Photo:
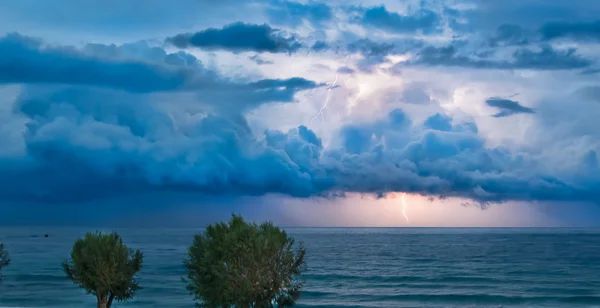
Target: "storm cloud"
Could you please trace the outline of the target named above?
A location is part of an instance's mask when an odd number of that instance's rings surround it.
[[[21,153],[3,157],[0,163],[0,176],[3,180],[0,195],[4,200],[22,200],[44,202],[72,202],[152,190],[179,191],[194,191],[216,195],[259,195],[278,193],[299,197],[340,195],[349,192],[371,193],[379,195],[395,191],[405,191],[426,195],[463,197],[482,202],[516,200],[597,200],[596,187],[570,184],[571,178],[545,170],[532,156],[512,154],[501,148],[488,148],[472,123],[454,124],[448,115],[435,114],[421,124],[415,123],[399,108],[369,124],[347,126],[341,130],[340,144],[325,149],[317,133],[303,126],[286,131],[268,130],[259,134],[251,130],[243,116],[220,116],[216,114],[198,114],[154,104],[149,101],[118,100],[106,93],[99,98],[83,89],[78,94],[66,92],[63,99],[42,100],[47,94],[39,89],[26,88],[27,96],[23,92],[15,116],[26,117]],[[93,106],[101,106],[103,99],[111,103],[100,109]]]
[[[159,47],[153,47],[144,42],[131,43],[120,45],[87,44],[82,48],[67,46],[45,46],[41,40],[16,34],[10,34],[0,39],[0,51],[5,56],[0,59],[0,83],[9,84],[49,85],[61,87],[70,86],[104,88],[119,91],[143,94],[166,92],[177,93],[185,93],[199,97],[201,102],[205,102],[225,108],[236,108],[236,112],[265,103],[274,102],[291,102],[298,91],[319,87],[315,82],[301,78],[249,80],[227,78],[214,71],[208,69],[194,56],[182,51],[170,53]],[[53,94],[48,98],[69,101],[62,89],[58,97]]]
[[[0,81],[3,93],[0,99],[0,198],[2,202],[32,201],[44,204],[67,204],[133,194],[198,192],[205,196],[259,196],[275,194],[301,198],[344,196],[349,193],[365,193],[379,196],[400,191],[436,197],[459,197],[483,203],[510,201],[600,201],[598,169],[597,89],[583,87],[595,84],[597,31],[595,21],[580,22],[550,15],[528,19],[516,13],[496,16],[490,12],[517,12],[517,0],[501,5],[489,2],[472,9],[428,6],[426,1],[404,8],[375,4],[335,6],[333,2],[259,0],[248,2],[227,1],[223,6],[239,6],[240,22],[222,16],[208,25],[186,15],[186,23],[168,28],[169,34],[158,34],[161,46],[143,40],[122,44],[124,38],[80,40],[91,43],[69,45],[12,33],[0,38]],[[323,106],[322,97],[302,96],[302,92],[324,86],[337,71],[339,75],[327,110],[330,121],[314,124],[302,117]],[[519,101],[491,96],[516,88],[529,91]],[[514,129],[526,137],[526,144],[502,143]],[[567,90],[584,89],[578,96],[557,97],[563,85]],[[524,118],[532,123],[524,133],[513,122]],[[390,96],[384,89],[394,89],[398,99],[382,104],[381,98]],[[478,111],[481,106],[496,109],[495,119]],[[327,76],[313,69],[318,65],[330,68]],[[560,133],[568,141],[560,141],[547,131]],[[356,114],[341,109],[351,103]],[[388,67],[403,68],[401,76]],[[517,114],[531,114],[527,117],[508,117]],[[81,37],[65,37],[77,43]]]
[[[552,70],[565,70],[586,68],[594,62],[586,58],[577,54],[577,50],[573,48],[558,50],[548,45],[542,45],[538,49],[520,48],[514,51],[509,60],[504,60],[500,59],[496,60],[469,54],[461,53],[460,49],[452,45],[444,47],[437,47],[429,46],[424,48],[417,53],[416,58],[407,63],[410,65],[446,66],[485,69],[502,69],[500,70],[515,69]]]
[[[491,97],[493,98],[488,98],[485,102],[488,106],[496,108],[501,110],[500,112],[494,115],[494,117],[504,117],[520,113],[527,113],[531,114],[535,113],[533,109],[523,106],[519,102],[507,99],[495,97]]]
[[[594,22],[550,22],[543,25],[539,31],[541,34],[543,39],[548,40],[562,38],[587,41],[600,41],[600,21],[596,21]]]
[[[394,33],[415,33],[420,32],[426,34],[434,33],[441,30],[441,19],[438,14],[430,10],[422,9],[402,15],[397,13],[388,11],[383,5],[366,9],[356,9],[357,11],[361,11],[361,16],[354,21],[358,22],[370,27],[376,28]]]
[[[40,40],[16,34],[9,34],[0,38],[0,67],[0,83],[36,83],[75,84],[116,88],[134,92],[169,91],[183,88],[193,82],[196,75],[189,69],[155,65],[138,61],[128,61],[112,58],[103,58],[91,56],[69,47],[63,47],[43,46]]]
[[[272,28],[268,24],[259,25],[237,22],[223,27],[219,29],[215,28],[210,28],[194,33],[182,33],[166,39],[166,42],[171,44],[179,48],[199,48],[209,50],[226,50],[234,52],[248,51],[278,53],[289,53],[297,51],[303,45],[292,37],[286,37],[281,34],[280,30]]]

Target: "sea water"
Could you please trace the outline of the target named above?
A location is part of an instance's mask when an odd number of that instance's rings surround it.
[[[594,307],[600,307],[600,229],[549,229],[379,228],[296,228],[287,230],[292,235],[306,244],[308,269],[303,276],[305,287],[298,306],[303,307]],[[12,258],[12,264],[4,270],[4,279],[0,284],[0,307],[94,307],[96,299],[73,284],[61,271],[61,262],[67,257],[74,240],[91,230],[62,228],[0,228],[0,241],[5,244]],[[131,229],[116,229],[131,247],[140,249],[145,253],[144,267],[139,276],[142,288],[132,302],[114,307],[194,307],[193,298],[186,290],[181,278],[187,273],[181,262],[195,233],[201,230],[177,229]]]

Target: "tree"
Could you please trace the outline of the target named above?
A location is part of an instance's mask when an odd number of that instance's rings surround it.
[[[3,244],[0,244],[0,278],[2,278],[1,272],[3,268],[10,264],[10,259],[8,253],[5,248]]]
[[[96,295],[98,308],[110,308],[114,300],[125,301],[132,299],[139,286],[138,282],[134,275],[142,269],[143,255],[141,251],[128,248],[123,242],[121,237],[115,232],[111,233],[86,233],[84,237],[75,241],[69,258],[62,264],[64,272],[74,283],[85,289],[88,294]]]
[[[300,295],[302,283],[298,281],[299,276],[306,268],[304,260],[305,250],[302,243],[295,247],[295,240],[287,235],[287,233],[270,223],[255,224],[246,222],[241,216],[233,215],[227,224],[223,223],[208,226],[204,232],[195,236],[184,263],[188,270],[187,288],[198,302],[198,307],[252,307],[261,308],[294,306]]]

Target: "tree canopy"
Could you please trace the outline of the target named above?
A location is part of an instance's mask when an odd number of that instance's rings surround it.
[[[209,307],[289,307],[294,305],[299,298],[302,284],[298,279],[300,274],[305,270],[305,250],[302,243],[296,246],[294,239],[288,236],[286,232],[269,222],[260,224],[248,223],[241,216],[233,215],[228,223],[218,223],[207,227],[205,231],[195,236],[184,263],[188,270],[188,289],[198,302],[198,306]]]
[[[114,300],[121,301],[126,301],[131,299],[139,288],[139,284],[135,276],[142,268],[143,255],[141,251],[128,248],[123,242],[122,238],[116,233],[106,233],[97,232],[93,233],[86,233],[84,237],[75,241],[69,259],[63,262],[63,269],[67,276],[76,284],[85,289],[87,293],[95,295],[98,301],[98,307],[110,308]]]
[[[9,265],[10,261],[10,259],[8,253],[5,248],[3,244],[0,243],[0,278],[2,278],[2,269],[8,265]]]

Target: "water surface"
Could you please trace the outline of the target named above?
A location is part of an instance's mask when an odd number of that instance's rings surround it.
[[[288,228],[289,233],[305,243],[309,268],[304,277],[306,287],[298,307],[565,307],[600,307],[600,229],[570,229],[396,228]],[[66,258],[74,240],[89,230],[69,228],[38,229],[24,228],[0,228],[0,240],[8,247],[13,262],[4,272],[4,279],[0,286],[0,307],[94,307],[95,299],[72,284],[61,271],[60,262]],[[140,275],[142,289],[132,303],[114,305],[116,307],[193,307],[194,303],[180,278],[185,275],[182,260],[196,230],[184,229],[117,229],[128,245],[143,250],[145,257],[144,268]],[[47,232],[50,238],[42,237]]]

